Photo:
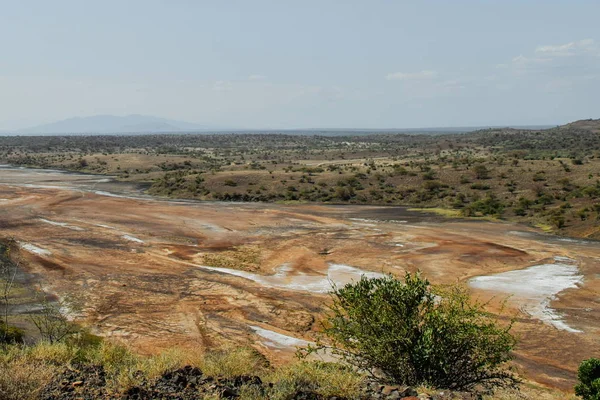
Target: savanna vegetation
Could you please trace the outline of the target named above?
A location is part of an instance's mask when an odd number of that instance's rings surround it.
[[[470,217],[502,218],[536,225],[544,230],[577,237],[600,238],[600,120],[585,120],[547,130],[490,129],[461,134],[338,133],[334,136],[298,134],[229,134],[207,135],[193,134],[126,136],[0,137],[0,162],[26,166],[55,168],[116,176],[120,180],[143,183],[150,194],[204,200],[241,201],[280,201],[396,205],[449,210],[446,214]]]

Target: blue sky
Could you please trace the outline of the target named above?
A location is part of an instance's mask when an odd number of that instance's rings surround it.
[[[202,1],[182,0],[24,1],[0,0],[0,129],[18,129],[75,116],[145,114],[217,126],[248,128],[390,128],[535,124],[561,124],[578,118],[600,118],[600,1],[510,1],[376,1],[285,1]]]

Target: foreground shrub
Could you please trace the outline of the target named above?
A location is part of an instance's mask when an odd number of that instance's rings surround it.
[[[575,387],[575,393],[580,396],[585,400],[600,400],[600,359],[592,358],[583,361],[580,365],[578,371],[578,376],[579,382]]]
[[[348,363],[385,381],[415,386],[423,384],[435,387],[468,390],[479,384],[488,387],[513,384],[517,381],[503,366],[509,359],[515,340],[510,333],[511,325],[505,327],[498,325],[495,319],[483,310],[483,304],[471,301],[466,288],[458,286],[445,289],[434,288],[418,274],[407,273],[403,282],[392,277],[369,279],[364,277],[358,282],[334,289],[330,314],[324,328],[324,333],[331,343],[330,351]]]

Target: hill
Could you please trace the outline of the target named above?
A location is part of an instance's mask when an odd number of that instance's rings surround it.
[[[591,131],[591,132],[600,134],[600,119],[588,119],[584,120],[580,120],[567,124],[562,127],[566,128],[573,128]]]

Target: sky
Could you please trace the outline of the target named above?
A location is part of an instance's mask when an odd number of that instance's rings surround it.
[[[553,125],[586,118],[600,118],[600,1],[568,0],[429,1],[279,0],[202,1],[184,0],[21,1],[0,0],[0,130],[15,130],[68,118],[105,114],[117,115],[144,114],[220,127],[249,129],[338,128],[392,128],[521,125]]]

